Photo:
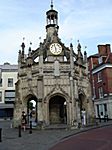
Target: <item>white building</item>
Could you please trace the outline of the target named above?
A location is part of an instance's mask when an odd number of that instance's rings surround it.
[[[19,65],[12,65],[8,63],[4,63],[3,65],[0,65],[0,75],[1,73],[0,78],[1,76],[0,81],[0,118],[3,118],[12,117],[13,113],[13,110],[15,98],[15,83],[17,82],[18,66]]]

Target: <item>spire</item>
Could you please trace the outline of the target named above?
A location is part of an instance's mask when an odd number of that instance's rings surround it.
[[[80,44],[78,39],[78,44],[77,48],[78,52],[78,60],[77,60],[79,64],[82,64],[83,58],[83,56],[81,50],[81,44]]]
[[[22,51],[22,55],[24,55],[25,46],[24,42],[25,38],[23,36],[23,41],[21,45]]]
[[[81,51],[81,45],[78,39],[77,43],[78,41],[78,46],[77,47],[78,51]]]
[[[26,63],[28,67],[31,67],[33,63],[33,61],[31,53],[31,48],[32,42],[30,42],[29,51],[28,50],[28,55]]]
[[[51,10],[53,10],[53,0],[51,0]]]
[[[22,50],[23,51],[19,50],[18,62],[22,63],[20,64],[24,63],[24,59],[25,53],[24,55],[25,47],[25,43],[24,42],[25,38],[23,36],[23,41],[21,45]]]
[[[87,62],[87,54],[86,50],[84,52],[84,62]],[[85,46],[85,49],[88,47],[86,46]]]
[[[73,53],[73,46],[71,42],[70,45],[70,76],[73,77],[74,73],[73,74],[74,66]]]
[[[71,44],[70,42],[70,47],[73,48],[72,42]]]
[[[31,48],[32,42],[30,42],[29,53],[28,51],[28,56],[31,57]]]

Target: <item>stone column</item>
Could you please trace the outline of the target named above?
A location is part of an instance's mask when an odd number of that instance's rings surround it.
[[[74,86],[75,90],[74,94],[75,92],[75,105],[76,111],[75,109],[76,117],[75,115],[77,123],[80,123],[81,122],[80,109],[78,105],[79,101],[78,88],[78,80],[76,78],[74,81]]]
[[[45,102],[44,101],[44,105],[43,109],[44,109],[43,113],[43,117],[46,125],[49,125],[49,111],[48,113],[49,109],[48,111],[49,107],[49,103]]]
[[[70,101],[71,107],[70,105],[71,109],[71,122],[70,120],[71,124],[72,126],[75,118],[74,108],[75,110],[74,105],[74,85],[73,81],[74,83],[73,78],[74,77],[70,76],[70,94],[71,100]]]
[[[38,121],[43,121],[43,113],[42,109],[43,105],[42,107],[43,93],[43,89],[44,91],[43,86],[43,76],[40,76],[38,77],[37,86],[38,100],[37,108],[38,116]]]
[[[37,111],[38,109],[38,121],[43,121],[43,117],[42,108],[42,100],[38,100]]]
[[[21,124],[21,122],[22,108],[23,108],[22,105],[22,101],[17,98],[16,99],[14,107],[14,111],[13,122],[13,126],[15,127],[19,127],[17,126]]]
[[[67,102],[67,123],[68,127],[71,127],[72,123],[72,116],[71,118],[72,114],[72,105],[70,101],[68,104]]]

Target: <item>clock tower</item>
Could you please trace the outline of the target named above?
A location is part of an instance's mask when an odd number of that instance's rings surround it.
[[[46,38],[40,44],[38,48],[34,50],[31,49],[31,45],[26,55],[25,50],[25,43],[23,42],[21,46],[22,50],[19,50],[18,63],[18,80],[16,84],[16,97],[14,107],[15,105],[14,112],[14,126],[16,126],[20,123],[22,110],[26,112],[28,116],[28,125],[31,118],[29,114],[33,113],[32,117],[33,125],[37,126],[41,124],[46,128],[47,126],[55,124],[65,124],[67,128],[72,126],[76,127],[82,123],[82,110],[85,110],[86,117],[85,115],[86,121],[85,119],[86,124],[90,123],[91,119],[93,115],[93,107],[91,98],[91,94],[87,68],[88,66],[87,59],[87,55],[85,51],[84,56],[81,51],[81,46],[79,42],[78,45],[77,50],[75,50],[71,42],[70,47],[66,47],[64,43],[63,44],[58,36],[58,28],[59,30],[58,21],[58,12],[53,9],[53,1],[51,1],[51,8],[46,13]],[[31,107],[31,105],[32,101],[34,101],[35,106]]]
[[[52,62],[56,60],[60,61],[60,62],[64,60],[64,54],[65,48],[64,44],[63,44],[58,36],[58,32],[59,28],[58,23],[58,12],[52,8],[54,7],[53,5],[53,1],[51,0],[51,9],[46,12],[46,25],[47,23],[46,28],[46,40],[48,44],[48,49],[46,53],[47,55],[47,59],[48,61],[52,61]]]

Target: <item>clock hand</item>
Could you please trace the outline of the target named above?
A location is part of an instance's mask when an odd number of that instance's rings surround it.
[[[57,49],[55,45],[54,44],[55,50],[56,53],[57,51]]]

